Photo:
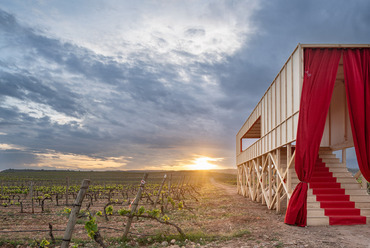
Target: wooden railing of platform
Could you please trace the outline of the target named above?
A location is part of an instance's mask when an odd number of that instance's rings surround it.
[[[237,183],[238,193],[255,201],[260,202],[265,205],[270,209],[276,209],[277,212],[281,212],[283,202],[285,198],[288,202],[292,193],[292,176],[295,176],[294,163],[295,152],[291,144],[288,144],[287,146],[276,149],[239,165],[238,168],[238,174]]]

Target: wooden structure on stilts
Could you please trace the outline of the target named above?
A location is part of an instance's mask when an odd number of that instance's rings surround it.
[[[360,48],[370,48],[370,45],[316,45],[299,44],[289,58],[261,99],[244,124],[236,135],[236,162],[238,171],[237,180],[237,190],[239,194],[266,205],[268,209],[273,209],[279,212],[285,211],[293,191],[299,181],[295,171],[295,148],[300,108],[300,104],[304,74],[304,49],[309,48],[341,48],[345,49]],[[367,192],[367,181],[362,178],[362,184],[355,180],[362,176],[360,171],[354,176],[347,170],[346,161],[346,149],[354,146],[350,120],[347,105],[342,55],[340,60],[333,92],[318,155],[318,166],[313,174],[317,182],[310,182],[307,200],[307,225],[326,225],[345,222],[335,222],[335,218],[344,212],[345,218],[351,218],[353,212],[358,212],[370,224],[370,198]],[[336,210],[334,204],[342,200],[337,199],[347,199],[350,203],[342,203],[358,210]],[[327,183],[320,183],[320,179],[338,184],[340,189],[334,189]],[[335,151],[341,151],[341,158],[336,158]],[[346,196],[335,196],[331,196],[338,193]],[[332,205],[329,199],[333,199]]]

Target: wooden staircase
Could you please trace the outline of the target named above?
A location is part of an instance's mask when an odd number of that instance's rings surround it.
[[[370,197],[367,193],[367,189],[362,189],[361,186],[347,169],[329,148],[320,148],[319,155],[309,187],[307,199],[307,226],[332,225],[353,225],[370,223]],[[295,187],[299,181],[294,172],[295,177],[292,178],[292,186]]]

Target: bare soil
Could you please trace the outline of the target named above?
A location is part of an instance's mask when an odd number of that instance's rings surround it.
[[[248,236],[237,238],[221,243],[211,243],[207,247],[346,247],[357,248],[370,247],[370,225],[336,226],[327,226],[303,227],[292,226],[284,224],[284,214],[278,214],[274,211],[266,209],[267,207],[252,201],[236,193],[236,188],[232,186],[216,182],[211,180],[214,186],[220,190],[222,197],[226,196],[230,199],[228,203],[234,207],[231,211],[241,213],[245,221],[244,226],[251,232]],[[234,221],[231,219],[224,225],[233,225]]]
[[[185,209],[180,211],[170,209],[167,214],[171,217],[170,221],[179,225],[188,236],[188,241],[176,241],[173,245],[169,244],[165,245],[161,243],[167,237],[179,234],[173,227],[160,224],[154,221],[135,221],[132,227],[132,232],[153,236],[144,236],[144,239],[154,241],[145,243],[141,242],[137,236],[131,236],[131,241],[125,244],[117,241],[122,234],[124,218],[118,215],[110,216],[108,222],[102,217],[97,217],[97,222],[104,240],[111,247],[162,247],[166,246],[175,248],[184,247],[188,248],[195,247],[275,247],[321,247],[326,248],[337,247],[354,248],[370,247],[370,225],[307,227],[303,228],[284,224],[284,214],[278,214],[259,203],[254,202],[236,193],[236,186],[219,182],[211,178],[203,187],[198,189],[201,195],[197,195],[198,201],[191,199],[185,199]],[[56,238],[61,238],[63,232],[58,230],[63,230],[67,223],[67,217],[63,212],[64,206],[56,207],[54,202],[50,202],[46,209],[46,214],[19,213],[19,209],[1,208],[1,217],[0,224],[1,230],[41,230],[48,229],[48,224],[52,223],[55,230],[54,234]],[[30,240],[50,239],[47,232],[17,233],[4,233],[0,233],[1,247],[38,247],[30,244]],[[84,223],[81,219],[77,224],[73,235],[75,243],[82,247],[99,247],[88,237],[84,227]],[[92,205],[91,210],[102,210],[103,203]],[[155,240],[155,235],[163,236],[163,240]],[[114,206],[116,211],[121,206]]]

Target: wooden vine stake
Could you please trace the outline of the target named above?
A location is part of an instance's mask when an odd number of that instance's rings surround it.
[[[87,179],[84,179],[81,186],[80,190],[75,200],[70,214],[68,223],[63,238],[61,246],[61,248],[68,248],[70,242],[72,237],[72,233],[77,220],[77,215],[79,212],[84,198],[88,189],[90,182],[91,181]]]
[[[131,213],[128,218],[123,235],[124,238],[126,238],[130,229],[134,215],[138,206],[142,193],[144,189],[144,186],[146,182],[148,175],[149,174],[145,173],[143,178],[141,181],[140,186],[135,199],[133,201],[131,205]]]
[[[69,179],[67,176],[66,181],[66,197],[65,195],[66,199],[66,206],[68,206],[69,205],[68,200],[69,185]]]
[[[165,174],[162,182],[159,189],[158,193],[154,202],[153,209],[157,208],[156,207],[156,205],[159,199],[163,186],[167,177],[167,175]]]
[[[31,201],[32,215],[34,212],[34,196],[33,198],[34,194],[33,189],[34,184],[32,180],[30,184],[30,189]]]

